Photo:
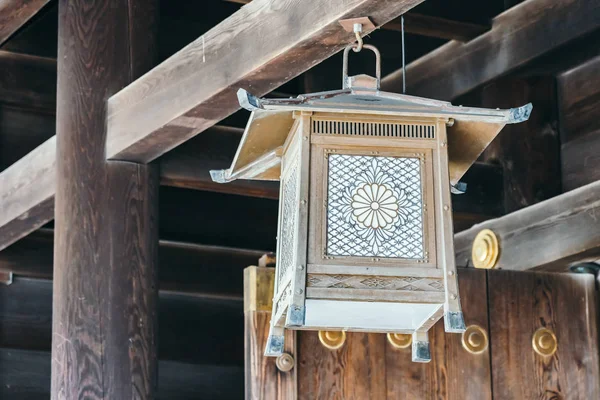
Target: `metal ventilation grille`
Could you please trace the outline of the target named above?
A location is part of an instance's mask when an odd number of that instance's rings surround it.
[[[334,134],[354,136],[391,137],[414,139],[435,139],[435,125],[405,124],[383,123],[344,121],[320,120],[312,120],[312,129],[314,134]]]

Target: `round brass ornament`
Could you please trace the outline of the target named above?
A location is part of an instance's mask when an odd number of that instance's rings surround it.
[[[483,229],[478,233],[473,242],[472,249],[472,261],[475,268],[484,269],[491,269],[496,265],[499,255],[499,245],[498,240],[494,232],[488,229]]]
[[[488,347],[488,337],[486,331],[481,327],[477,325],[470,325],[465,330],[462,335],[462,345],[465,350],[472,354],[480,354],[486,351]]]
[[[343,331],[319,331],[318,334],[319,339],[323,346],[331,350],[336,350],[342,347],[346,340],[346,333]]]
[[[279,370],[283,372],[288,372],[293,369],[295,365],[295,361],[293,357],[293,356],[288,353],[284,353],[277,357],[276,361],[276,365]]]
[[[408,334],[392,333],[387,333],[387,339],[391,346],[397,349],[404,349],[410,347],[412,343],[412,335]]]
[[[532,344],[534,351],[538,354],[542,356],[552,356],[556,352],[557,348],[557,339],[554,333],[550,330],[546,328],[539,328],[534,334],[532,338]]]

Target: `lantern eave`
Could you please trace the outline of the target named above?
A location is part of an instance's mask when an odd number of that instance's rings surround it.
[[[261,99],[240,88],[238,92],[238,100],[241,106],[252,112],[230,169],[211,171],[211,177],[215,182],[224,183],[238,179],[269,180],[279,180],[280,153],[294,123],[293,113],[298,111],[315,112],[364,114],[401,117],[411,117],[428,118],[453,121],[453,125],[448,128],[450,182],[454,186],[505,125],[526,121],[531,116],[532,104],[510,109],[494,109],[454,106],[449,102],[381,91],[377,89],[365,88],[346,88],[346,89],[301,95],[295,98],[281,99]]]

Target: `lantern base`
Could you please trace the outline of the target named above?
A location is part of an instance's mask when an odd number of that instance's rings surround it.
[[[286,327],[299,327],[304,325],[305,319],[305,307],[292,306],[288,312],[286,322]]]
[[[444,316],[444,321],[445,331],[451,333],[463,333],[466,329],[463,314],[462,312],[455,312],[447,311]]]
[[[275,336],[270,334],[268,337],[265,349],[264,355],[268,357],[274,357],[278,356],[282,354],[284,349],[284,336]]]
[[[415,340],[414,336],[418,336],[418,334],[413,334],[412,351],[412,361],[414,362],[427,363],[431,361],[430,345],[428,340]]]

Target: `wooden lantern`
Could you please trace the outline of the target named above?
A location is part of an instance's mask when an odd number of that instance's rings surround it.
[[[214,181],[225,183],[237,179],[281,180],[275,291],[270,332],[265,354],[273,357],[283,352],[284,329],[332,330],[403,333],[413,335],[413,361],[430,361],[427,332],[443,315],[446,332],[463,332],[465,327],[459,299],[453,245],[451,189],[506,123],[527,121],[532,108],[531,104],[516,109],[502,110],[456,107],[446,102],[380,91],[380,55],[373,46],[364,45],[377,55],[377,78],[364,75],[347,77],[348,48],[344,51],[343,90],[302,95],[291,99],[258,99],[241,88],[238,92],[239,103],[252,113],[231,167],[221,171],[210,171]]]

